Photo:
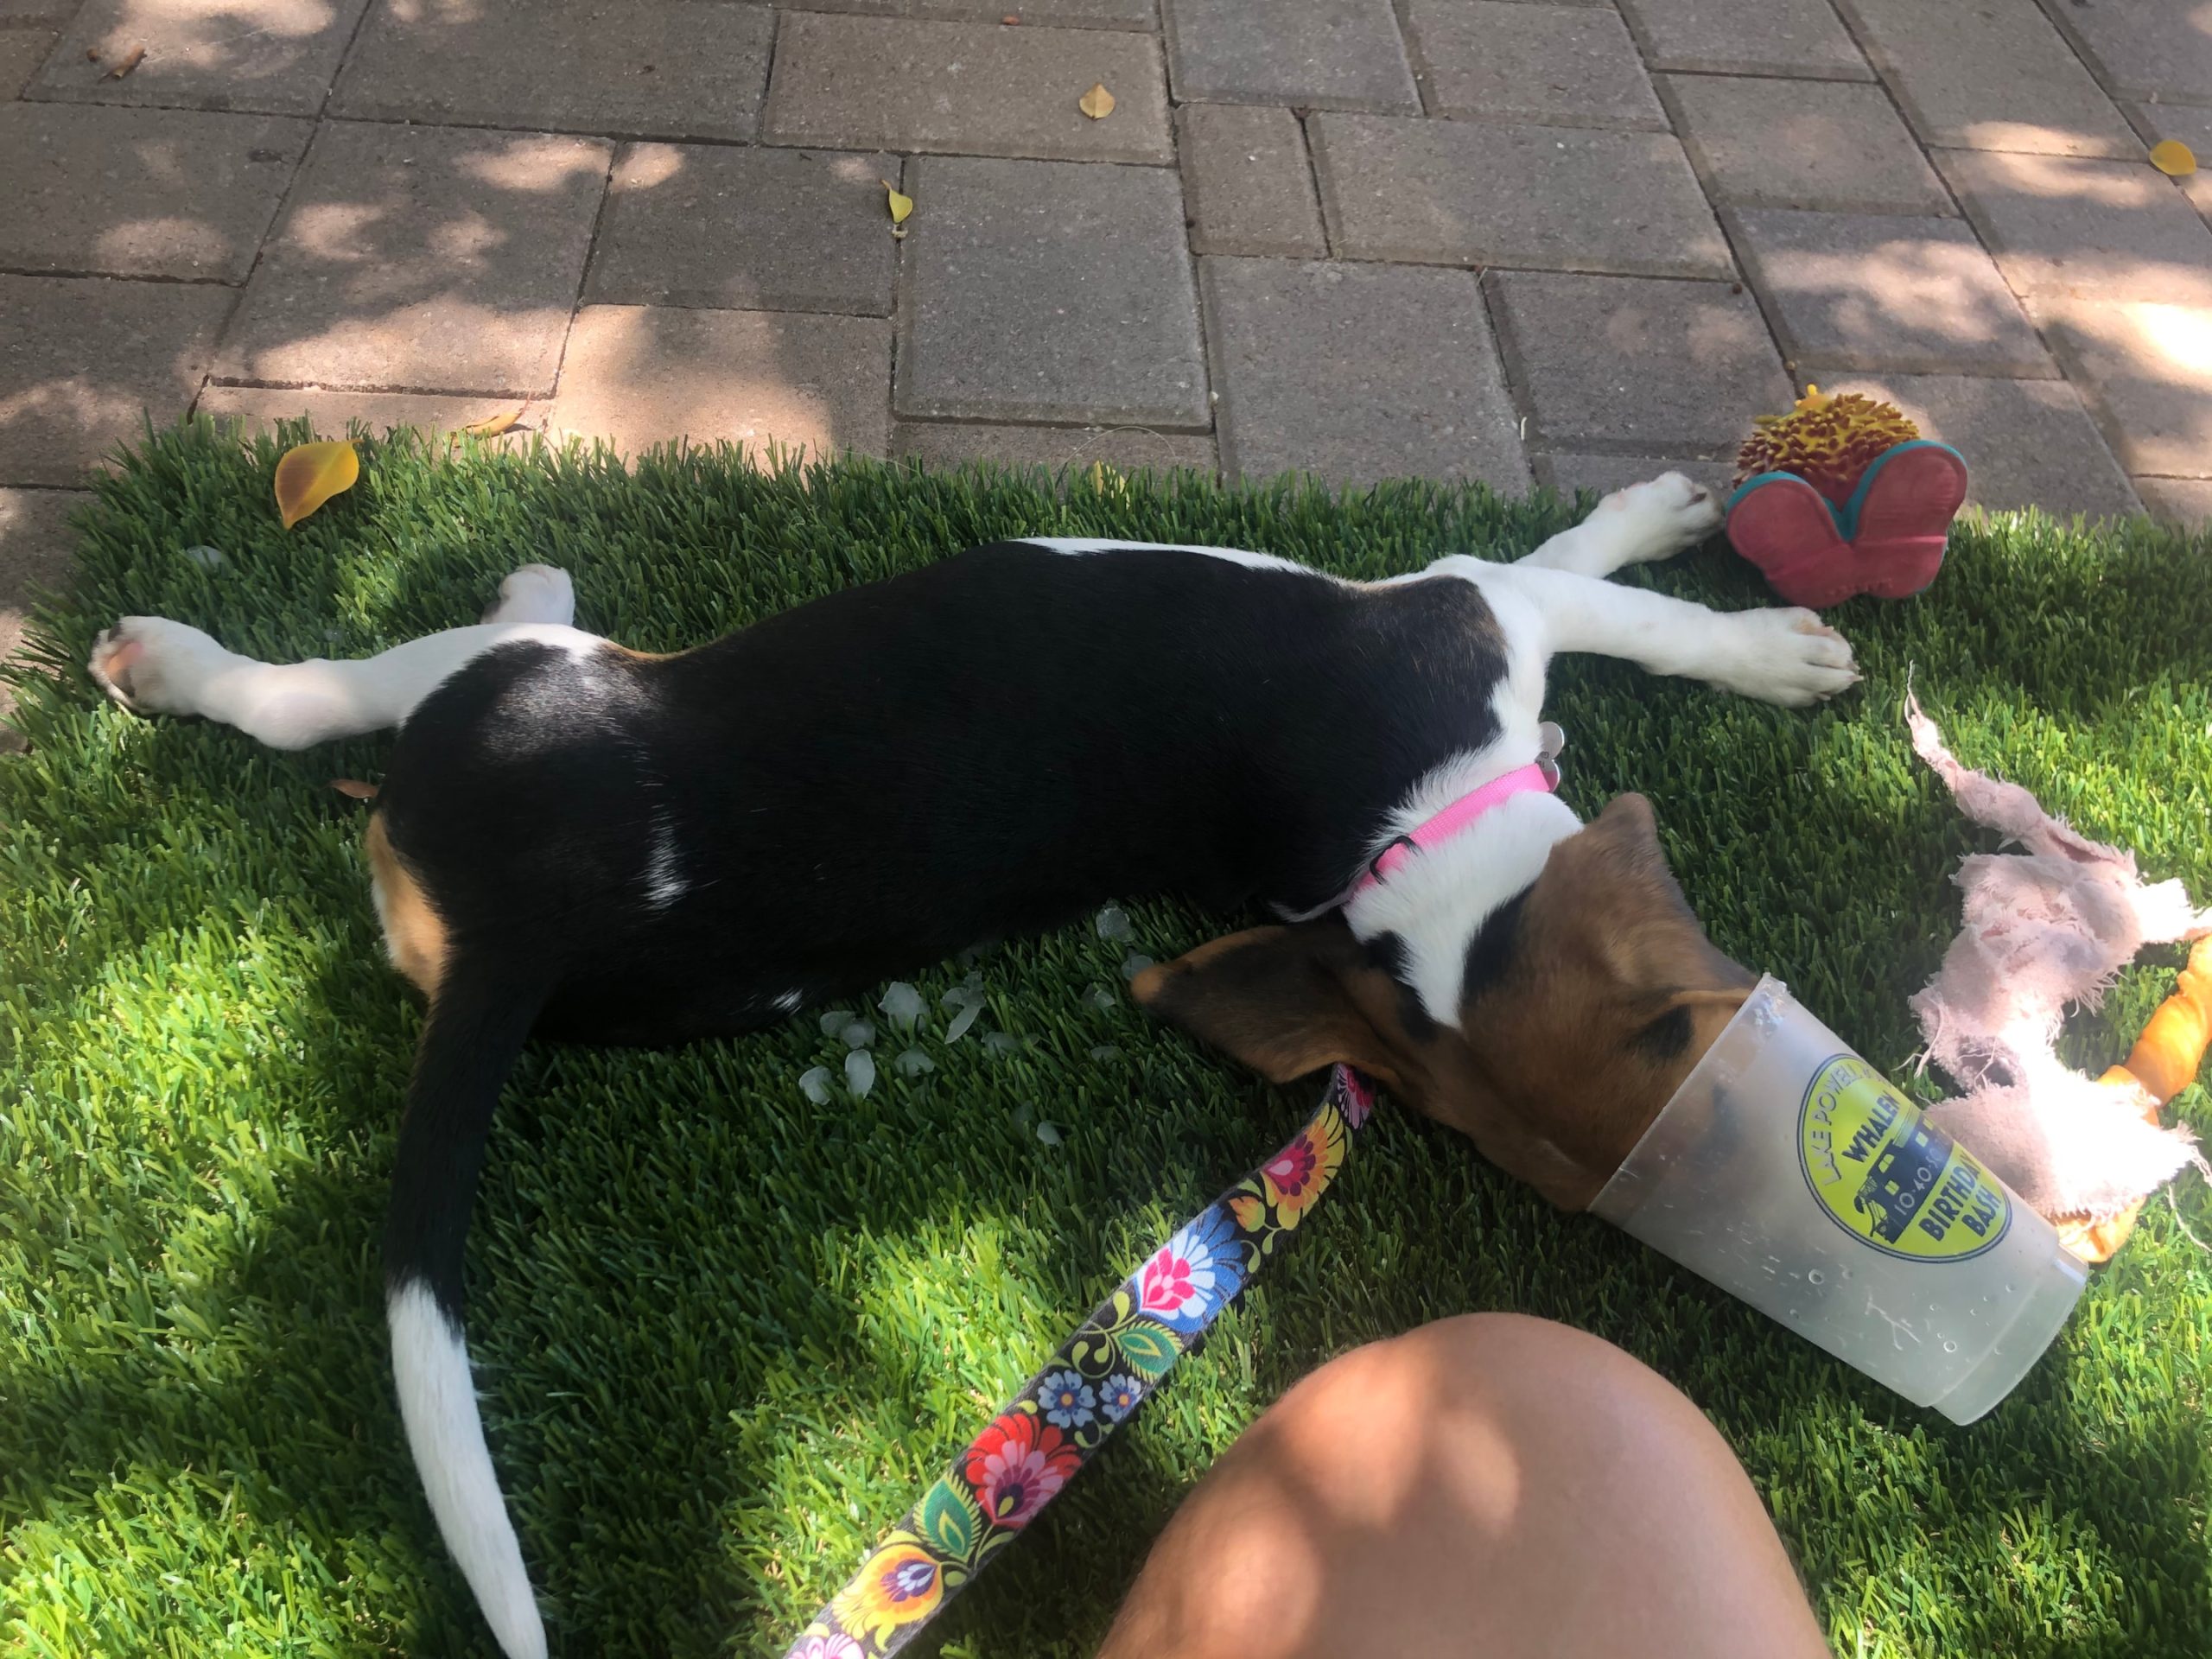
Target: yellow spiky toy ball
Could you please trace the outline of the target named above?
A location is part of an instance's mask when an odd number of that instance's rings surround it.
[[[1919,437],[1918,428],[1895,406],[1859,394],[1829,395],[1811,385],[1787,415],[1757,416],[1754,433],[1738,453],[1736,486],[1764,473],[1785,472],[1802,478],[1837,506],[1847,503],[1870,465],[1886,450]]]

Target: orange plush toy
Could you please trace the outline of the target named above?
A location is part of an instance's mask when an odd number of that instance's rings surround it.
[[[2160,1108],[2193,1081],[2212,1042],[2212,936],[2196,940],[2174,991],[2154,1013],[2124,1063],[2109,1069],[2097,1080],[2099,1086],[2116,1090],[2149,1124],[2158,1125]],[[2139,1198],[2116,1214],[2101,1219],[2087,1215],[2058,1217],[2056,1224],[2063,1241],[2082,1260],[2097,1264],[2109,1260],[2129,1237],[2144,1201]]]

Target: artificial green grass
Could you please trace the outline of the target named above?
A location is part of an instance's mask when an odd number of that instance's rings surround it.
[[[75,664],[117,613],[166,613],[270,658],[363,653],[474,618],[506,569],[540,558],[574,573],[584,625],[646,650],[683,646],[802,600],[1011,533],[1103,534],[1259,547],[1361,575],[1406,569],[1447,550],[1517,554],[1572,517],[1560,504],[1408,485],[1365,494],[921,474],[865,462],[772,477],[709,453],[641,461],[365,443],[360,486],[289,534],[270,506],[275,443],[245,448],[204,426],[154,436],[99,493],[73,603],[42,618],[60,679],[25,678],[20,720],[35,746],[0,773],[0,1628],[22,1655],[486,1654],[489,1643],[420,1500],[391,1399],[374,1244],[417,1007],[381,957],[359,847],[362,810],[327,780],[378,775],[382,739],[282,756],[207,723],[140,721],[99,701]],[[1004,1395],[1142,1252],[1301,1122],[1319,1084],[1274,1091],[1142,1016],[1121,993],[1122,945],[1080,926],[984,957],[985,1019],[950,1047],[938,1001],[965,969],[925,976],[931,1074],[907,1079],[887,1061],[861,1101],[809,1105],[798,1078],[844,1051],[808,1014],[752,1039],[656,1053],[532,1047],[508,1089],[471,1240],[472,1335],[493,1444],[562,1655],[772,1653]],[[1506,1307],[1561,1319],[1618,1341],[1688,1389],[1743,1456],[1844,1656],[2195,1654],[2212,1649],[2205,1386],[2212,1262],[2182,1230],[2212,1235],[2212,1207],[2194,1175],[2158,1204],[2018,1395],[1971,1429],[1914,1409],[1592,1218],[1562,1217],[1480,1163],[1466,1141],[1385,1106],[1334,1193],[1205,1348],[943,1624],[948,1656],[1085,1654],[1176,1499],[1271,1398],[1328,1355],[1439,1316]],[[1907,997],[1931,972],[1958,919],[1949,872],[1976,841],[1909,752],[1898,711],[1908,671],[1957,750],[2212,899],[2212,559],[2141,525],[2086,534],[2031,518],[1966,528],[1928,596],[1839,611],[1868,674],[1861,691],[1818,713],[1783,712],[1610,664],[1561,663],[1552,707],[1569,734],[1566,793],[1586,812],[1628,787],[1654,798],[1674,866],[1722,949],[1777,975],[1875,1062],[1914,1088]],[[2158,950],[2070,1031],[2076,1059],[2102,1066],[2168,988],[2179,951]],[[1715,550],[1647,579],[1730,607],[1758,600],[1749,570]],[[1230,919],[1135,906],[1136,949],[1166,958]]]

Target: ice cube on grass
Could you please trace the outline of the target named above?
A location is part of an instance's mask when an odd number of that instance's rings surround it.
[[[1035,1132],[1038,1140],[1047,1146],[1058,1147],[1063,1144],[1063,1135],[1058,1127],[1049,1122],[1038,1123]]]
[[[975,1023],[982,1011],[982,1003],[978,1001],[962,1006],[946,1029],[944,1040],[948,1044],[959,1040]]]
[[[839,1031],[838,1035],[849,1049],[860,1050],[868,1047],[876,1038],[876,1027],[867,1020],[855,1019],[849,1021]]]
[[[803,1073],[798,1081],[802,1094],[811,1103],[819,1105],[828,1104],[831,1097],[831,1073],[827,1067],[816,1066]]]
[[[818,1027],[823,1036],[832,1037],[839,1035],[846,1026],[855,1020],[855,1015],[852,1010],[833,1009],[823,1012],[818,1018]]]
[[[914,986],[906,982],[893,982],[887,988],[879,1004],[880,1012],[901,1029],[909,1029],[917,1023],[925,1010],[926,1003]]]
[[[1121,969],[1125,979],[1132,980],[1145,970],[1154,965],[1154,960],[1148,956],[1133,950],[1123,957]]]
[[[1104,1012],[1113,1012],[1120,1006],[1119,1000],[1112,991],[1103,985],[1093,985],[1087,994],[1087,999],[1093,1006]]]
[[[1096,931],[1101,938],[1116,942],[1128,940],[1134,933],[1131,922],[1125,911],[1116,906],[1109,905],[1099,910],[1095,921]]]
[[[894,1068],[903,1076],[912,1077],[933,1071],[937,1065],[927,1054],[918,1048],[910,1047],[900,1052],[893,1062]]]
[[[1089,1057],[1092,1061],[1103,1063],[1121,1059],[1123,1052],[1113,1044],[1094,1046],[1089,1052]]]
[[[1007,1053],[1019,1051],[1024,1045],[1020,1038],[1001,1031],[993,1031],[986,1034],[982,1040],[986,1050],[994,1053]]]
[[[873,1056],[864,1048],[855,1048],[846,1055],[844,1068],[848,1085],[855,1097],[865,1096],[875,1084],[876,1068]]]
[[[213,569],[221,567],[226,563],[226,556],[220,549],[209,544],[199,544],[182,550],[181,556],[203,569]]]

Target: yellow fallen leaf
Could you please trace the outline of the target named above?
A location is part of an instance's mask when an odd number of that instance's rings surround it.
[[[913,213],[914,204],[911,198],[902,194],[887,180],[879,180],[887,192],[889,212],[893,226],[901,225]]]
[[[523,406],[467,424],[459,429],[463,432],[480,437],[496,436],[513,427],[525,411]]]
[[[1116,100],[1102,83],[1097,83],[1078,100],[1078,108],[1087,116],[1095,120],[1103,119],[1110,115],[1116,105]]]
[[[2167,175],[2177,178],[2189,177],[2196,172],[2197,164],[2190,148],[2180,141],[2169,139],[2154,145],[2148,155],[2152,165]]]
[[[306,518],[334,496],[353,486],[359,474],[359,458],[351,442],[327,440],[294,447],[279,460],[275,474],[274,493],[284,526],[288,529]]]

